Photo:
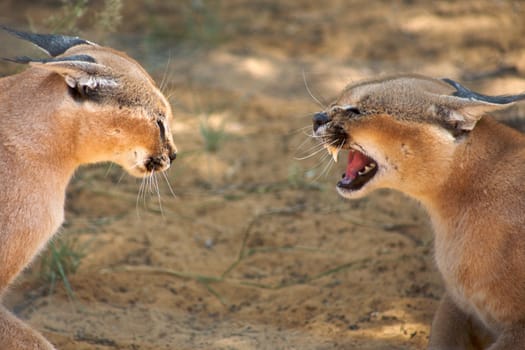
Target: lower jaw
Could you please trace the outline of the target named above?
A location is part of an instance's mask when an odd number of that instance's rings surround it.
[[[133,168],[125,168],[126,172],[132,176],[138,178],[143,178],[148,177],[152,175],[152,171],[148,171],[144,168],[140,167],[135,167]]]
[[[370,183],[368,182],[367,182],[360,187],[355,189],[345,187],[337,185],[336,188],[338,194],[345,198],[350,199],[354,199],[361,198],[368,194],[373,188],[369,187]]]
[[[361,189],[357,190],[353,190],[347,189],[337,186],[336,185],[336,189],[339,194],[340,195],[345,198],[350,198],[348,199],[354,198],[358,198],[362,196],[361,194],[360,196]]]
[[[135,170],[126,169],[127,173],[132,176],[138,178],[143,178],[147,177],[151,175],[151,173]]]
[[[167,171],[170,167],[169,165],[165,165],[156,169],[149,170],[144,167],[136,167],[138,166],[130,167],[124,167],[127,173],[137,178],[144,178],[149,177],[155,174]]]

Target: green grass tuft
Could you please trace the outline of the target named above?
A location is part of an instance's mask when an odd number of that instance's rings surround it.
[[[40,265],[40,276],[43,281],[49,285],[49,294],[53,293],[58,282],[62,282],[70,299],[74,299],[74,293],[68,277],[76,272],[84,255],[83,251],[78,245],[76,240],[71,238],[58,238],[50,243],[48,248],[41,258]]]
[[[206,121],[200,123],[200,132],[204,142],[204,147],[207,152],[212,153],[216,153],[220,148],[223,142],[227,139],[227,135],[224,129],[223,125],[216,127],[212,126]]]

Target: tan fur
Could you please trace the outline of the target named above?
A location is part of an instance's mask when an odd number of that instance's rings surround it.
[[[131,174],[141,177],[149,176],[155,171],[162,171],[168,168],[175,151],[169,125],[172,115],[170,105],[141,66],[126,55],[105,47],[84,44],[69,48],[63,56],[83,54],[94,57],[96,65],[86,65],[82,62],[61,62],[33,63],[30,68],[19,74],[0,79],[0,198],[2,205],[0,220],[0,296],[14,279],[43,247],[62,223],[66,187],[75,169],[83,164],[105,161],[112,161],[121,165]],[[6,310],[0,307],[0,350],[55,349],[43,337],[17,319]],[[101,86],[110,81],[110,85],[100,93],[98,101],[74,97],[75,91],[68,84],[97,81]],[[147,164],[152,159],[156,159],[156,165],[148,169]],[[165,129],[165,137],[161,137],[160,122]]]
[[[429,350],[474,349],[525,349],[525,135],[507,127],[484,115],[489,111],[507,106],[453,96],[455,89],[444,81],[408,74],[359,83],[348,87],[327,112],[329,120],[315,132],[326,143],[332,142],[339,127],[346,139],[342,148],[359,149],[378,163],[378,172],[362,189],[355,191],[338,190],[346,198],[359,198],[377,188],[392,188],[408,194],[422,202],[429,212],[435,231],[435,258],[446,287],[446,293],[436,314],[432,327]],[[355,106],[362,114],[352,115],[339,112],[343,106]]]

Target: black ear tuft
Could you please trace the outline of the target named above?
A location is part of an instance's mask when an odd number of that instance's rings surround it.
[[[27,64],[33,62],[43,63],[56,62],[78,61],[96,63],[96,60],[92,57],[88,55],[74,55],[70,56],[56,58],[49,58],[37,59],[31,58],[27,56],[22,56],[16,57],[12,59],[10,58],[4,58],[4,60],[13,62],[18,63]]]
[[[447,83],[454,87],[457,91],[452,95],[457,97],[467,99],[473,101],[487,102],[488,103],[495,104],[504,105],[525,99],[525,94],[514,95],[510,95],[490,96],[481,94],[474,92],[463,86],[457,82],[447,78],[443,78],[442,80]]]
[[[86,44],[93,45],[93,43],[78,37],[73,37],[60,35],[48,34],[41,34],[29,33],[15,30],[2,25],[0,25],[0,28],[15,36],[32,43],[53,57],[57,56],[62,54],[70,48],[77,45]]]

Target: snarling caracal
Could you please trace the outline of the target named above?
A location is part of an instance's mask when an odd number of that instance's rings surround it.
[[[170,105],[149,76],[139,64],[123,53],[74,37],[25,33],[4,28],[9,32],[38,46],[52,56],[45,59],[34,59],[19,57],[15,61],[29,63],[30,67],[22,73],[0,79],[0,296],[14,279],[42,248],[62,223],[66,187],[75,169],[83,164],[105,161],[112,161],[120,165],[131,174],[138,177],[150,176],[155,172],[167,170],[175,156],[175,149],[169,126],[172,115]],[[0,306],[0,350],[49,350],[54,348],[49,342]]]
[[[478,94],[449,79],[438,80],[416,75],[401,75],[358,83],[347,87],[330,108],[316,114],[313,119],[315,136],[320,138],[335,158],[340,150],[348,150],[346,170],[337,186],[337,191],[345,198],[359,198],[377,188],[389,188],[401,191],[419,200],[429,212],[435,233],[435,259],[446,286],[446,292],[435,315],[431,330],[429,349],[438,350],[472,349],[508,350],[525,349],[525,135],[497,122],[486,113],[506,107],[519,100],[525,99],[525,95],[489,96]]]

